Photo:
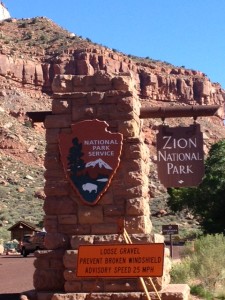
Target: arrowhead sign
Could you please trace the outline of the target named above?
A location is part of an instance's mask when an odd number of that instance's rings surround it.
[[[119,165],[122,146],[122,134],[118,133],[112,133],[107,130],[108,125],[106,122],[97,120],[87,120],[71,125],[72,130],[70,134],[65,133],[61,133],[59,137],[59,147],[64,170],[70,183],[79,195],[82,201],[86,204],[91,205],[95,205],[108,188],[115,173]]]
[[[203,141],[203,136],[199,124],[194,124],[187,127],[175,127],[171,128],[163,125],[159,127],[159,131],[157,135],[157,156],[158,178],[165,187],[185,187],[198,186],[204,175],[204,164]]]

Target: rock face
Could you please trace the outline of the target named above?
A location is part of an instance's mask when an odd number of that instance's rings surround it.
[[[56,75],[63,75],[67,74],[74,75],[92,75],[99,71],[104,71],[108,73],[117,74],[129,73],[135,81],[140,98],[146,101],[161,101],[169,103],[173,102],[182,103],[193,105],[198,104],[204,105],[215,104],[222,105],[224,102],[224,92],[218,83],[212,83],[203,73],[191,70],[187,70],[183,68],[174,68],[170,67],[166,68],[163,66],[137,62],[123,55],[119,55],[107,50],[101,49],[88,49],[78,50],[74,49],[69,52],[63,53],[57,61],[42,62],[27,59],[15,58],[11,57],[6,54],[0,54],[0,75],[8,77],[24,85],[32,85],[40,88],[47,92],[51,92],[51,87],[53,79]]]
[[[3,3],[2,1],[0,4],[0,21],[3,20],[10,18],[10,16],[9,12]]]
[[[11,19],[2,21],[1,27],[0,68],[0,89],[2,78],[6,78],[11,81],[10,86],[15,86],[20,87],[24,90],[39,91],[52,94],[52,86],[53,80],[56,75],[74,75],[91,76],[100,71],[115,75],[129,74],[134,82],[139,98],[145,103],[151,102],[152,105],[157,105],[157,102],[162,102],[166,105],[183,104],[181,105],[210,104],[224,105],[225,92],[221,87],[219,83],[212,83],[208,77],[202,72],[173,66],[165,63],[148,59],[143,59],[129,55],[114,51],[106,47],[91,43],[79,37],[64,30],[55,24],[51,20],[44,18],[34,18],[22,20]],[[2,4],[0,9],[6,10]]]

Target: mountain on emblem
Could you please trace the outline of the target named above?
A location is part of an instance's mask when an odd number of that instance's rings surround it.
[[[100,168],[105,167],[103,168],[112,170],[112,168],[105,162],[101,159],[96,159],[98,160],[88,162],[85,167],[87,168],[88,167],[95,167],[97,164],[99,167]]]
[[[113,176],[119,165],[122,146],[122,135],[119,133],[111,133],[106,130],[107,124],[106,122],[95,120],[90,121],[85,121],[72,125],[72,134],[61,133],[59,141],[62,162],[68,179],[81,198],[86,204],[93,205],[97,203],[97,202],[110,185]]]

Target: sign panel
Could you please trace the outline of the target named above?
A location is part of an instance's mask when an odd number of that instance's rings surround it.
[[[67,177],[72,186],[77,192],[82,200],[87,204],[91,205],[95,205],[109,186],[113,176],[118,168],[120,160],[120,156],[122,149],[122,134],[118,133],[112,133],[107,130],[108,125],[106,122],[97,120],[87,120],[71,125],[72,131],[70,134],[66,133],[61,133],[59,136],[59,145],[62,163]]]
[[[157,135],[157,156],[158,178],[165,187],[185,187],[198,186],[204,175],[204,164],[203,141],[203,136],[199,124],[194,124],[187,127],[175,127],[171,128],[163,125],[159,127],[159,131]]]
[[[81,245],[78,250],[77,271],[77,276],[80,277],[147,277],[161,277],[163,274],[164,250],[164,243],[155,243],[153,244],[136,244],[102,245]]]
[[[178,234],[178,225],[162,225],[162,233],[163,235],[167,235]]]

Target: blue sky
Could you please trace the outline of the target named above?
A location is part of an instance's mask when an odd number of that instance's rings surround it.
[[[212,82],[219,82],[225,90],[225,0],[78,0],[38,0],[34,1],[30,0],[3,0],[12,17],[17,18],[30,18],[40,16],[44,16],[49,18],[62,27],[72,32],[85,38],[90,38],[92,41],[128,54],[155,59],[168,62],[176,66],[184,66],[189,69],[199,70],[203,72],[209,77]]]

